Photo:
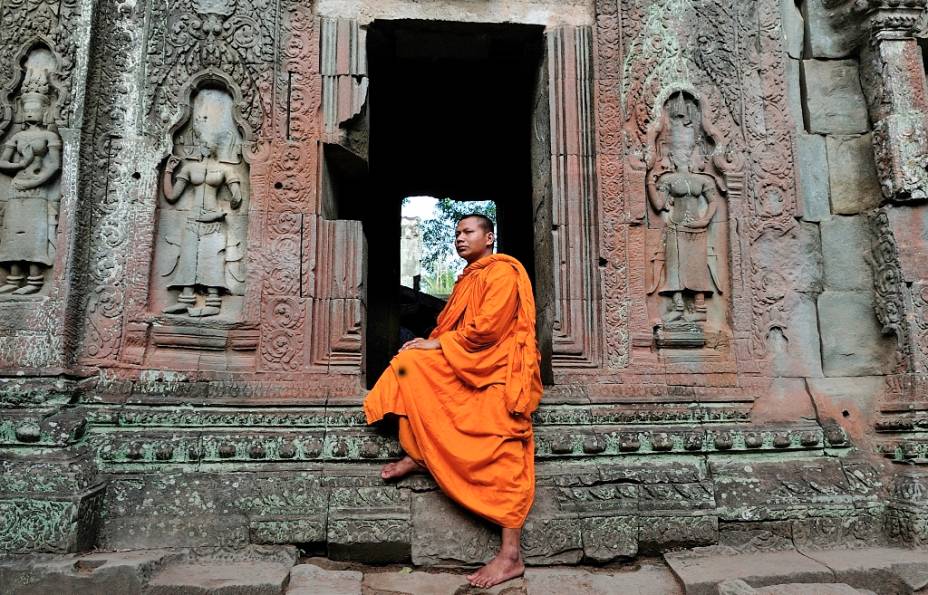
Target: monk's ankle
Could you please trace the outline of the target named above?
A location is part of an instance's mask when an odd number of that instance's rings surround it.
[[[519,548],[501,548],[498,554],[498,557],[514,562],[521,562],[521,553]]]

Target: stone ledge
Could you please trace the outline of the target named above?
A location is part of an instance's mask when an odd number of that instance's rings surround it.
[[[715,546],[665,554],[664,558],[685,588],[687,595],[716,595],[723,592],[729,595],[741,594],[733,588],[728,590],[720,589],[720,584],[732,580],[742,581],[753,590],[744,593],[781,593],[826,593],[824,589],[812,590],[811,584],[843,584],[852,588],[896,595],[913,594],[928,585],[928,551],[896,548],[868,548],[855,550],[839,549],[810,551],[793,549],[774,551],[741,552],[733,548]],[[784,586],[805,583],[806,591],[784,589],[776,590],[772,586]],[[840,593],[840,587],[836,587],[833,593]]]

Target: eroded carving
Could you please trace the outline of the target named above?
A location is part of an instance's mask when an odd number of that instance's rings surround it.
[[[0,232],[0,265],[4,279],[0,289],[0,294],[33,295],[43,289],[48,271],[54,265],[59,206],[62,194],[58,183],[62,164],[62,141],[54,121],[57,94],[51,80],[56,70],[56,59],[49,49],[37,45],[27,55],[23,62],[21,83],[13,103],[15,115],[12,125],[4,137],[0,159],[0,185],[3,190],[4,208]]]
[[[701,347],[706,343],[705,332],[707,328],[719,330],[725,327],[727,274],[726,189],[725,182],[713,163],[717,146],[717,135],[704,117],[697,100],[689,92],[677,91],[670,96],[650,133],[650,149],[647,159],[647,197],[652,210],[649,217],[649,227],[660,230],[659,244],[653,248],[648,293],[652,298],[652,319],[659,319],[655,326],[659,347]]]
[[[248,167],[243,157],[243,135],[236,122],[233,96],[220,86],[206,86],[196,91],[193,97],[190,116],[174,136],[174,147],[162,174],[163,203],[160,216],[154,286],[159,295],[154,300],[165,314],[179,314],[194,317],[216,316],[223,312],[223,300],[236,303],[226,313],[233,315],[241,310],[241,297],[244,293],[247,222]]]

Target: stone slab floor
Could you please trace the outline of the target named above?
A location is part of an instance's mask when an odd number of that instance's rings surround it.
[[[469,568],[419,569],[400,566],[368,566],[331,561],[323,558],[299,558],[294,547],[252,547],[245,551],[218,548],[99,552],[81,555],[35,555],[0,557],[0,590],[1,594],[106,595],[333,595],[467,595],[485,593],[500,595],[856,595],[928,594],[928,551],[887,548],[802,551],[794,549],[744,553],[722,547],[700,548],[666,554],[663,558],[642,558],[629,563],[598,566],[528,568],[524,577],[488,591],[469,587],[464,577]]]

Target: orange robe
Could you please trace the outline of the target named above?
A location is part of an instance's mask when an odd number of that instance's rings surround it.
[[[363,402],[368,424],[379,422],[387,413],[400,416],[399,439],[406,453],[429,470],[444,492],[466,508],[505,528],[521,528],[534,500],[534,448],[531,414],[537,407],[542,393],[540,361],[535,334],[535,306],[530,282],[522,265],[512,257],[496,253],[468,265],[458,280],[430,338],[440,340],[441,350],[410,349],[397,354]]]

